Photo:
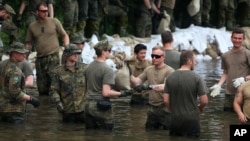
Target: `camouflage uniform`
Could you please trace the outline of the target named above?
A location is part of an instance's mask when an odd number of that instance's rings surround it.
[[[160,10],[161,11],[167,10],[165,11],[170,15],[170,19],[171,18],[169,27],[172,32],[176,31],[175,30],[175,25],[173,13],[174,12],[175,2],[177,0],[169,0],[171,1],[167,0],[162,0]]]
[[[96,23],[97,25],[98,15],[98,1],[96,0],[78,0],[79,9],[79,13],[78,20],[79,20],[77,26],[77,31],[82,33],[84,36],[84,30],[90,30],[90,34],[96,32],[98,28],[97,29]],[[88,29],[87,28],[85,29],[87,22],[88,24]]]
[[[88,40],[80,33],[75,33],[71,35],[70,38],[71,43],[76,44],[81,51],[82,51],[84,47],[84,43]],[[83,62],[83,60],[82,56],[79,56],[78,58],[78,62]]]
[[[84,122],[84,100],[86,88],[86,83],[85,76],[84,74],[87,67],[87,65],[79,62],[77,62],[74,67],[74,68],[71,67],[67,67],[65,63],[61,66],[59,66],[53,71],[52,76],[52,81],[50,94],[53,102],[58,103],[56,104],[61,103],[61,108],[63,111],[62,116],[63,114],[63,121],[66,122],[72,121],[75,122]],[[81,50],[75,45],[70,43],[69,47],[64,50],[64,56],[68,56],[72,55],[75,53],[81,54]]]
[[[103,13],[99,15],[102,15],[102,19],[105,15],[116,18],[116,25],[118,26],[114,26],[117,28],[115,29],[117,33],[121,36],[122,36],[122,37],[127,35],[128,19],[127,12],[125,7],[120,0],[107,0],[106,5],[107,13]],[[103,12],[105,11],[103,10],[102,10]]]
[[[17,26],[13,23],[12,18],[11,16],[10,19],[8,19],[4,20],[0,19],[0,23],[1,27],[0,28],[1,35],[2,37],[3,33],[7,34],[9,37],[9,43],[7,44],[10,44],[15,41],[16,41],[20,40],[18,38],[18,30]],[[16,14],[13,8],[7,4],[5,4],[2,8],[7,10],[7,11],[10,15],[14,15]],[[1,38],[0,39],[0,58],[2,57],[3,49],[4,44]]]
[[[234,16],[236,7],[235,4],[235,0],[219,0],[218,3],[219,1],[218,16],[218,26],[219,28],[225,26],[228,30],[232,30],[234,26],[235,22],[235,18]]]
[[[205,24],[209,24],[210,23],[209,19],[210,21],[210,12],[212,3],[211,0],[203,0],[202,11],[202,24],[204,25]]]
[[[95,129],[99,128],[103,129],[112,130],[114,126],[113,119],[113,114],[111,102],[109,98],[110,97],[103,97],[102,92],[103,83],[104,84],[106,84],[113,85],[115,82],[113,70],[104,62],[94,61],[87,67],[89,68],[86,70],[87,88],[86,100],[85,111],[85,128],[88,129]],[[108,41],[102,41],[95,45],[94,48],[99,51],[111,49],[111,48],[108,43]]]
[[[10,59],[0,62],[0,112],[1,120],[8,122],[18,122],[23,120],[25,111],[23,96],[26,94],[23,91],[25,84],[25,78],[20,68],[19,69],[16,63],[17,63]],[[29,51],[24,49],[24,45],[23,44],[22,48],[14,48],[14,52],[15,51],[22,53],[26,53]]]
[[[136,27],[135,36],[140,37],[150,37],[152,32],[152,21],[151,19],[153,15],[148,9],[145,4],[144,1],[140,1],[142,0],[138,1],[137,2],[137,8],[135,10],[135,15],[136,21],[135,25]],[[153,0],[150,0],[151,5],[155,4]]]
[[[66,31],[68,35],[75,33],[77,30],[77,26],[76,28],[78,21],[79,9],[77,0],[59,0],[62,2],[60,2],[62,7],[65,12],[63,12],[63,26]]]
[[[237,16],[235,16],[239,18],[237,20],[239,25],[242,26],[250,26],[250,9],[249,11],[250,7],[250,0],[238,0],[237,12]]]

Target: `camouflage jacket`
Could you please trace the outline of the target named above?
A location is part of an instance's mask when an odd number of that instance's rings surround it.
[[[25,84],[25,78],[22,72],[18,67],[15,62],[13,62],[10,60],[6,60],[0,63],[0,112],[24,112],[24,102],[22,99],[25,93],[23,91]]]
[[[52,81],[50,94],[53,102],[62,102],[63,107],[65,112],[68,113],[73,113],[82,112],[84,109],[84,101],[86,90],[86,82],[84,73],[88,65],[78,62],[75,66],[74,68],[70,68],[64,65],[60,66],[59,66],[53,70],[52,75]]]

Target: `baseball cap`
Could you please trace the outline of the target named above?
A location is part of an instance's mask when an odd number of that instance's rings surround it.
[[[109,44],[108,40],[104,39],[106,40],[99,41],[94,47],[94,49],[105,50],[111,49],[113,47]]]
[[[14,10],[10,5],[6,4],[3,6],[6,11],[10,14],[16,15],[14,14],[16,14]]]
[[[81,54],[82,50],[81,52],[81,49],[78,48],[77,45],[71,43],[71,44],[68,45],[64,50],[63,55],[65,56],[69,56],[76,53],[79,54]]]
[[[24,54],[29,52],[29,50],[25,49],[25,45],[23,43],[19,42],[15,42],[11,44],[9,49],[8,52],[11,53],[9,52],[14,52],[23,53]]]
[[[83,43],[88,40],[81,34],[79,33],[75,33],[71,35],[70,39],[71,43]]]

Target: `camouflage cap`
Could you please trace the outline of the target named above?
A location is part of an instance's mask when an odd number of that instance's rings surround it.
[[[103,41],[99,41],[94,47],[96,49],[103,50],[107,50],[112,48],[113,47],[109,44],[108,40],[101,40]]]
[[[15,42],[11,44],[9,50],[8,49],[9,54],[11,52],[16,52],[23,53],[24,54],[29,52],[29,50],[25,49],[25,45],[23,43],[19,42]]]
[[[16,15],[14,14],[16,14],[14,10],[10,5],[6,4],[3,6],[6,11],[10,14]]]
[[[77,45],[73,44],[69,44],[64,50],[63,55],[65,56],[69,56],[76,53],[79,54],[81,54],[82,50],[81,52],[81,49],[78,48]]]
[[[88,40],[83,36],[84,35],[77,33],[75,33],[71,35],[70,38],[71,43],[77,43],[75,44],[81,43],[83,43]]]

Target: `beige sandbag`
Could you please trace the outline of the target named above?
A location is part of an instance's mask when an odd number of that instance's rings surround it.
[[[157,33],[160,34],[164,31],[170,31],[169,27],[171,18],[169,14],[168,15],[165,9],[163,15],[163,16],[157,29]]]
[[[200,10],[200,0],[193,0],[188,4],[187,9],[188,12],[191,17],[197,14]]]
[[[127,90],[131,88],[130,85],[130,81],[129,70],[127,64],[125,62],[126,56],[125,52],[120,52],[115,54],[114,54],[112,58],[111,58],[114,62],[116,64],[116,68],[118,69],[115,79],[115,84],[114,89],[117,90]]]
[[[244,46],[249,49],[250,49],[250,27],[242,27],[242,28],[245,32],[245,40],[243,42],[243,46]]]
[[[217,59],[218,55],[216,52],[217,51],[214,51],[208,44],[208,46],[205,51],[207,55],[208,54],[211,58],[212,56],[212,59]]]

